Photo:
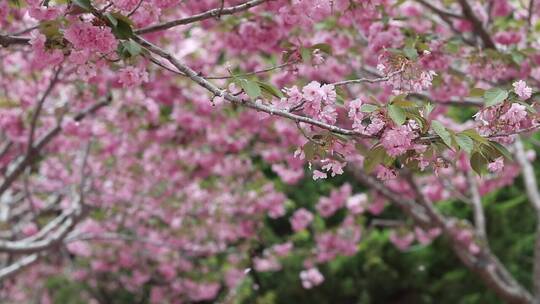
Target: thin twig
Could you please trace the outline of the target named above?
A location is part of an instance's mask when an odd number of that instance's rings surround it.
[[[39,24],[28,28],[21,30],[17,32],[11,33],[10,36],[17,36],[25,34],[30,32],[34,30],[39,28],[40,26]]]
[[[423,0],[415,0],[432,11],[438,15],[456,19],[462,19],[463,17],[462,15],[456,14],[452,12],[441,9],[427,1]]]
[[[274,108],[263,104],[259,102],[255,102],[251,100],[243,100],[236,96],[230,94],[214,85],[187,66],[179,61],[174,57],[160,48],[136,35],[133,39],[151,52],[167,60],[181,72],[198,84],[206,89],[216,96],[220,96],[232,103],[240,105],[270,114],[287,118],[297,122],[302,122],[326,129],[333,132],[344,135],[352,135],[364,138],[373,138],[373,136],[366,135],[361,132],[349,129],[339,127],[329,124],[304,116],[294,114],[284,110]]]
[[[350,80],[346,80],[333,83],[331,84],[337,87],[338,86],[342,86],[351,84],[366,83],[373,83],[384,82],[389,80],[393,77],[403,72],[404,71],[404,67],[402,67],[402,68],[398,70],[391,73],[384,77],[372,79],[370,78],[363,78]]]
[[[34,111],[31,122],[29,136],[27,146],[27,155],[30,155],[32,152],[34,137],[37,125],[37,122],[45,101],[59,80],[59,76],[63,66],[59,66],[56,70],[54,75],[47,88],[42,96],[38,102]]]
[[[83,150],[81,169],[80,176],[80,180],[79,195],[81,204],[84,205],[85,203],[85,188],[87,177],[86,173],[85,173],[92,143],[92,140],[89,140],[85,147],[84,152]]]
[[[136,6],[132,11],[128,13],[127,17],[131,17],[139,8],[144,0],[139,0],[138,4]]]
[[[268,72],[288,66],[294,63],[290,62],[287,62],[289,63],[286,63],[274,66],[259,70],[242,74],[233,75],[225,76],[207,76],[204,78],[211,80],[224,79],[228,79],[238,77],[243,77],[250,76],[258,74],[260,74]]]
[[[535,2],[534,0],[530,0],[529,2],[528,11],[527,21],[528,27],[528,31],[530,32],[532,25],[532,21],[533,13]]]
[[[459,3],[462,9],[463,15],[472,23],[474,31],[482,40],[485,48],[496,49],[495,43],[493,41],[490,35],[486,30],[482,24],[482,22],[478,19],[473,10],[469,4],[467,0],[458,0]]]

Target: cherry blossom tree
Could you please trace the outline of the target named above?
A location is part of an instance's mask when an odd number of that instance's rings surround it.
[[[298,273],[298,284],[310,290],[326,281],[318,267],[340,256],[354,256],[370,226],[389,231],[389,240],[401,251],[416,243],[426,246],[440,236],[466,267],[502,299],[510,303],[535,303],[540,301],[540,224],[537,233],[530,290],[517,281],[490,248],[481,196],[510,184],[521,175],[531,205],[540,217],[540,195],[533,166],[535,155],[527,147],[527,138],[539,128],[537,99],[540,82],[538,31],[540,5],[534,1],[410,0],[7,0],[0,2],[0,222],[0,297],[4,302],[53,301],[43,283],[49,277],[59,273],[93,287],[82,298],[107,304],[114,290],[123,289],[150,303],[191,303],[203,301],[233,303],[239,285],[250,279],[256,289],[259,273],[282,269],[281,259],[294,253],[303,257],[304,270]],[[320,199],[312,210],[294,204],[285,194],[284,185],[296,185],[306,176],[319,182],[347,173],[352,178]],[[445,213],[436,203],[452,199],[465,202],[475,216],[469,219]],[[286,219],[291,227],[284,242],[265,236],[268,219]],[[397,225],[377,225],[389,220],[378,217],[385,208],[400,209],[403,220]],[[325,225],[325,220],[342,211],[345,215],[337,225]]]

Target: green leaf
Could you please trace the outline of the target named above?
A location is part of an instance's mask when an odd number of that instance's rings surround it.
[[[397,106],[390,104],[392,105],[388,105],[388,113],[390,117],[398,126],[403,124],[404,123],[406,119],[406,115],[404,110],[401,108]]]
[[[42,21],[39,26],[39,31],[43,34],[49,39],[59,38],[63,37],[60,31],[60,22],[57,20],[53,20],[51,21]]]
[[[311,59],[312,54],[312,50],[310,48],[306,48],[302,47],[301,50],[301,56],[303,61],[306,62],[310,61]]]
[[[394,7],[398,7],[402,5],[402,4],[406,2],[406,0],[399,0],[392,6]]]
[[[258,83],[250,80],[244,79],[239,79],[239,83],[242,88],[245,92],[250,98],[254,99],[260,96],[262,92],[260,87]]]
[[[445,48],[447,52],[452,54],[456,54],[459,52],[460,48],[460,43],[456,41],[451,41],[446,44]]]
[[[427,121],[423,117],[419,116],[413,116],[412,118],[417,122],[419,126],[423,133],[424,132],[428,130],[424,130],[427,125]]]
[[[485,49],[484,52],[490,60],[491,59],[502,59],[503,55],[502,57],[503,54],[495,50],[491,49]]]
[[[483,97],[486,91],[484,89],[478,88],[472,88],[469,93],[469,96],[474,97]]]
[[[345,99],[341,94],[337,94],[336,97],[336,102],[340,105],[344,105],[346,100]]]
[[[111,13],[107,15],[107,19],[111,22],[112,30],[115,35],[119,39],[128,39],[132,37],[134,33],[133,32],[133,23],[128,17],[123,15],[119,13]]]
[[[91,4],[90,0],[72,0],[72,3],[82,8],[87,11],[92,11],[93,8]]]
[[[19,0],[9,0],[8,2],[11,7],[16,8],[21,8],[21,1]]]
[[[526,58],[525,55],[520,52],[516,50],[514,50],[511,54],[512,59],[516,64],[520,65],[525,59]]]
[[[416,45],[417,50],[421,52],[428,51],[432,50],[431,49],[429,45],[429,44],[422,42],[417,42]]]
[[[484,93],[484,97],[486,106],[492,106],[500,103],[504,101],[508,96],[508,91],[505,90],[500,88],[493,88],[488,90]]]
[[[366,113],[370,113],[375,111],[379,109],[379,107],[371,104],[362,104],[360,110],[362,112]]]
[[[402,107],[408,108],[412,107],[416,107],[418,105],[414,102],[409,100],[402,99],[398,99],[400,100],[396,100],[391,104],[404,108]]]
[[[433,130],[434,130],[436,134],[440,136],[440,137],[447,146],[451,148],[452,146],[452,137],[449,131],[438,121],[434,120],[431,124]]]
[[[406,57],[412,60],[415,60],[418,56],[418,54],[416,48],[410,47],[405,47],[403,50],[404,53]]]
[[[489,141],[489,144],[494,148],[503,156],[507,159],[510,160],[512,160],[512,156],[510,152],[508,151],[506,147],[505,147],[499,143],[494,141]]]
[[[284,62],[289,62],[289,60],[291,56],[294,53],[291,51],[287,51],[283,53],[282,60]]]
[[[257,83],[262,89],[264,91],[274,96],[279,98],[283,98],[284,96],[282,92],[276,87],[271,84],[265,82],[257,81]]]
[[[468,136],[474,140],[483,144],[488,144],[488,140],[480,135],[479,135],[477,131],[473,129],[469,129],[460,133],[460,134],[464,134]]]
[[[323,52],[329,55],[332,55],[332,48],[329,44],[323,43],[317,43],[319,44],[312,45],[311,49],[313,50],[318,49]]]
[[[118,20],[110,13],[106,13],[105,16],[112,26],[114,28],[115,26],[116,28],[118,24]]]
[[[138,55],[141,53],[142,49],[139,44],[134,41],[130,39],[130,40],[124,42],[123,45],[124,49],[133,57]]]
[[[337,139],[342,141],[345,142],[349,141],[349,137],[346,135],[344,135],[336,133],[330,133],[330,136]]]
[[[434,107],[431,103],[427,103],[424,107],[423,115],[425,118],[429,118],[428,117],[431,113],[433,111]]]
[[[129,17],[122,14],[118,12],[114,12],[112,13],[111,13],[115,18],[130,25],[132,28],[134,25],[134,24],[132,20]]]
[[[516,102],[526,107],[527,111],[529,111],[531,113],[536,114],[537,112],[537,110],[529,104],[528,103],[521,100],[517,100],[513,102]]]
[[[303,149],[306,160],[311,161],[309,160],[313,160],[317,153],[317,149],[318,150],[314,143],[310,141],[311,142],[307,142],[303,147]]]
[[[409,95],[405,93],[406,94],[400,94],[391,98],[391,104],[393,104],[403,100],[405,100],[405,98]]]
[[[386,157],[386,152],[382,146],[378,145],[379,146],[375,146],[371,149],[370,150],[365,157],[364,162],[364,169],[366,173],[370,173],[375,169],[377,165],[382,164]]]
[[[476,152],[472,154],[470,161],[472,169],[480,176],[485,169],[488,163],[488,160],[480,153]]]
[[[471,138],[464,134],[457,134],[455,138],[457,143],[461,149],[462,149],[468,153],[469,154],[471,154],[474,147],[474,142]]]

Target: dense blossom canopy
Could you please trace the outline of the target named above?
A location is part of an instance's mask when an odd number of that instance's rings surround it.
[[[488,246],[480,197],[523,176],[531,203],[540,213],[540,198],[531,164],[536,155],[525,149],[521,139],[538,129],[537,92],[540,84],[539,1],[486,0],[106,0],[4,0],[0,4],[0,302],[52,301],[44,279],[59,273],[100,291],[81,295],[84,300],[108,302],[101,297],[121,288],[150,303],[228,302],[247,279],[257,283],[257,273],[281,270],[283,257],[300,254],[304,262],[297,283],[310,290],[326,281],[318,267],[340,256],[352,256],[385,208],[398,208],[407,220],[398,226],[378,227],[389,231],[389,241],[404,252],[413,244],[427,245],[442,235],[463,263],[503,299],[515,303],[532,303],[535,295],[540,297],[540,265],[534,266],[535,290],[527,291],[510,274]],[[313,208],[295,204],[283,190],[308,178],[321,182],[348,173],[354,178],[320,198]],[[454,198],[467,201],[474,212],[472,220],[450,216],[437,209],[437,202]],[[268,222],[283,220],[291,227],[280,239],[269,234]]]

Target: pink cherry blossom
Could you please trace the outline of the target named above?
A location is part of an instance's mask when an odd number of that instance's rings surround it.
[[[302,282],[302,286],[306,289],[310,289],[323,283],[324,281],[324,277],[317,268],[309,268],[311,269],[301,271],[300,274],[300,278]]]
[[[304,229],[312,222],[313,218],[314,218],[312,213],[307,210],[303,208],[296,210],[290,220],[292,227],[295,232],[300,231]]]
[[[395,129],[391,129],[385,132],[382,138],[381,143],[385,148],[387,152],[390,156],[398,156],[404,153],[408,150],[412,148],[412,140],[416,137],[414,133],[409,129],[405,126],[400,127]]]
[[[522,80],[520,80],[518,81],[513,83],[514,90],[517,95],[522,99],[525,100],[530,98],[532,94],[532,90],[531,88],[527,86],[526,82]]]
[[[119,83],[124,87],[129,87],[138,86],[143,83],[148,81],[148,73],[141,69],[129,66],[122,69],[118,72]]]
[[[352,214],[360,214],[364,212],[367,205],[368,199],[367,195],[365,193],[361,193],[352,196],[347,199],[346,205]]]
[[[504,161],[503,157],[500,157],[498,158],[492,162],[491,161],[488,165],[489,172],[490,171],[494,173],[498,173],[501,172],[504,167]]]
[[[402,234],[393,231],[390,235],[389,239],[399,250],[404,251],[408,249],[413,242],[415,238],[414,234],[410,232],[409,232]]]
[[[88,23],[80,22],[74,22],[71,26],[66,29],[64,36],[67,40],[73,44],[74,48],[82,50],[86,49],[106,54],[116,50],[117,45],[117,41],[111,32],[111,29],[107,27],[94,26]]]

